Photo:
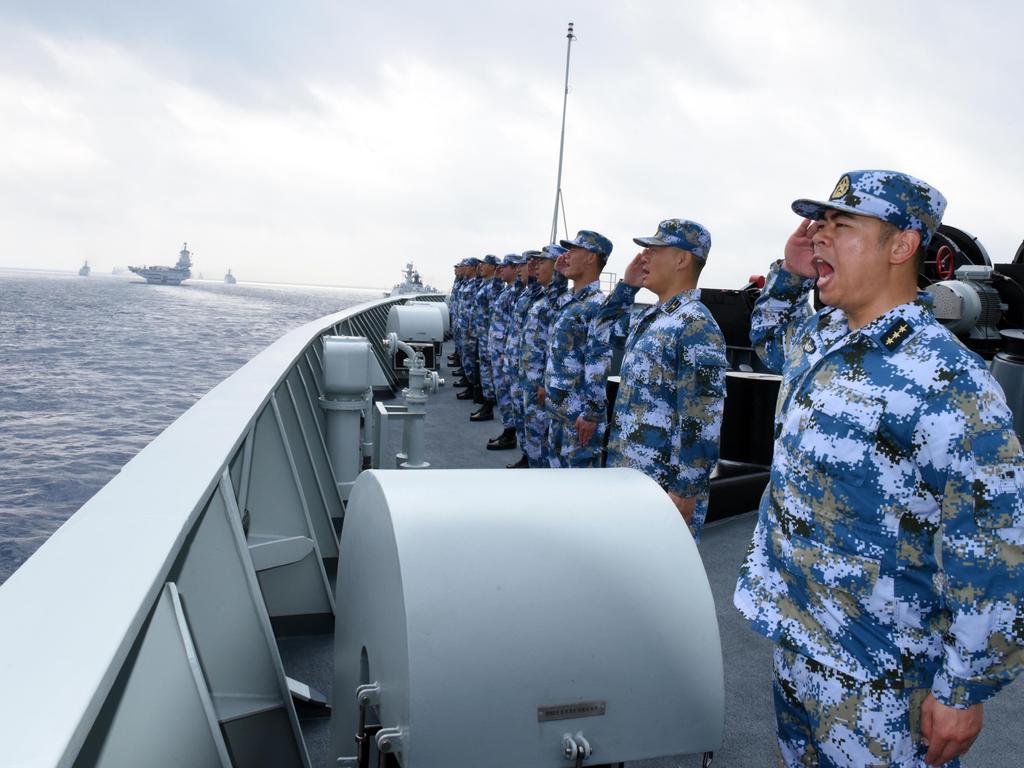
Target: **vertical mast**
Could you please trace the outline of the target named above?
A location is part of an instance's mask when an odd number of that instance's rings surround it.
[[[573,22],[569,22],[567,36],[567,53],[566,62],[565,85],[559,155],[554,210],[551,230],[550,243],[557,242],[558,215],[561,202],[561,184],[564,150],[565,128],[568,91],[570,58],[572,41],[575,39]]]

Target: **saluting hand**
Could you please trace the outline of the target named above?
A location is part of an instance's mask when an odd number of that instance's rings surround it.
[[[940,766],[967,752],[981,731],[983,723],[983,704],[975,704],[963,710],[943,705],[929,693],[922,704],[921,711],[921,734],[928,749],[924,762],[930,766]]]
[[[817,271],[813,264],[814,253],[813,248],[813,238],[819,227],[819,223],[805,218],[786,242],[784,253],[784,266],[786,270],[801,277],[812,278],[817,278]]]
[[[642,262],[643,251],[641,251],[629,262],[623,274],[623,282],[632,287],[640,287],[643,282],[643,260]]]

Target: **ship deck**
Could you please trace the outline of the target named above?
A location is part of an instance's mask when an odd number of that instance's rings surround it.
[[[774,743],[774,717],[771,692],[771,642],[751,631],[732,605],[732,592],[754,525],[754,511],[706,525],[699,547],[714,597],[724,660],[725,690],[725,735],[723,747],[715,753],[714,765],[726,768],[764,768],[777,766]],[[519,458],[519,450],[485,451],[486,441],[501,432],[500,421],[470,423],[469,414],[478,407],[470,401],[457,401],[450,386],[445,386],[429,399],[426,426],[427,459],[435,469],[499,468]],[[985,706],[985,728],[961,765],[970,768],[1019,765],[1024,751],[1024,733],[1019,724],[1024,708],[1024,681],[1018,680]],[[319,636],[279,638],[279,645],[287,674],[320,690],[331,698],[333,637]],[[302,720],[303,733],[314,766],[331,766],[329,724],[326,718]],[[689,755],[627,763],[628,768],[699,767],[700,756]],[[390,434],[392,453],[401,446],[401,425],[393,423]],[[442,375],[451,382],[450,372],[443,366]]]

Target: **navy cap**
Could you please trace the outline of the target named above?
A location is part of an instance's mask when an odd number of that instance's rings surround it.
[[[677,218],[661,221],[654,237],[642,237],[634,238],[634,242],[639,245],[651,247],[673,247],[688,251],[702,261],[706,261],[711,245],[710,235],[706,228],[696,222]]]
[[[827,202],[800,198],[792,203],[793,211],[806,218],[817,220],[823,218],[826,210],[838,210],[857,215],[869,216],[892,224],[902,230],[915,230],[921,234],[921,246],[927,246],[932,236],[939,226],[946,206],[946,199],[938,190],[921,180],[900,172],[884,170],[860,170],[847,172],[839,179]]]
[[[565,253],[567,249],[555,244],[551,244],[543,247],[540,256],[537,258],[543,258],[554,261],[561,255]]]
[[[606,259],[610,256],[614,245],[605,237],[597,232],[586,230],[580,230],[574,240],[560,240],[559,245],[567,250],[575,247],[582,248],[588,251],[596,254]]]
[[[479,258],[473,257],[469,257],[464,260],[467,266],[478,266],[481,262]]]
[[[489,265],[498,266],[500,262],[499,258],[495,255],[488,254],[483,258],[482,262]]]

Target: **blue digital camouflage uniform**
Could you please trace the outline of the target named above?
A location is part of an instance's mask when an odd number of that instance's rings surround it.
[[[615,399],[613,424],[609,437],[607,466],[629,466],[644,472],[668,491],[684,497],[698,497],[690,529],[698,536],[707,513],[709,478],[718,460],[721,423],[724,410],[726,358],[724,335],[708,309],[700,302],[698,290],[686,290],[665,302],[648,308],[630,321],[629,310],[639,289],[620,282],[601,308],[596,323],[609,326],[611,341],[625,336],[625,347],[620,373],[621,382]]]
[[[502,426],[506,429],[516,426],[512,406],[512,399],[505,362],[505,344],[513,306],[521,288],[515,280],[504,287],[494,303],[490,317],[490,335],[487,341],[487,348],[490,354],[490,369],[494,375],[495,398],[498,402],[498,410],[502,418]],[[505,257],[504,265],[512,265],[520,257],[517,253]]]
[[[763,497],[750,551],[742,568],[733,602],[758,631],[827,670],[832,699],[852,698],[858,718],[870,703],[857,691],[846,690],[840,680],[854,681],[864,690],[902,689],[903,704],[929,689],[940,703],[961,708],[985,700],[1016,676],[1021,667],[1024,638],[1024,496],[1021,451],[1003,395],[981,359],[963,347],[936,321],[924,299],[898,306],[852,333],[842,310],[829,307],[811,316],[807,298],[814,282],[791,274],[775,265],[753,314],[751,338],[766,366],[783,374],[770,485]],[[779,713],[781,747],[793,766],[817,749],[836,765],[863,765],[861,757],[888,765],[887,747],[870,733],[839,728],[833,719],[821,733],[793,735],[785,724],[793,719],[783,709]],[[923,765],[919,735],[914,731],[916,755],[897,765]],[[782,687],[793,668],[783,666],[775,671]]]
[[[891,309],[853,331],[843,311],[834,307],[812,314],[807,300],[814,282],[774,266],[753,314],[751,338],[767,367],[783,373],[770,484],[763,497],[751,546],[733,600],[756,629],[780,644],[775,657],[776,699],[780,746],[786,765],[864,766],[870,764],[924,766],[919,707],[929,692],[943,705],[962,708],[984,701],[1019,674],[1024,654],[1024,480],[1021,451],[1003,395],[982,360],[964,347],[936,321],[924,296]],[[828,201],[796,200],[793,211],[818,220],[830,209],[870,216],[919,233],[924,247],[940,223],[946,199],[927,183],[893,171],[853,171],[840,178]]]
[[[459,276],[454,279],[452,288],[449,295],[448,305],[450,318],[450,325],[455,353],[461,362],[462,334],[461,329],[459,326],[459,306],[463,284],[465,281],[465,277]],[[461,261],[457,266],[462,266]]]
[[[478,384],[479,380],[477,339],[474,334],[473,322],[476,300],[476,294],[479,289],[481,281],[478,277],[467,278],[463,287],[459,307],[459,325],[462,331],[462,349],[460,358],[466,379],[472,384]]]
[[[549,418],[538,399],[538,388],[543,387],[547,345],[555,307],[561,297],[568,292],[568,280],[556,270],[549,285],[544,288],[542,294],[529,308],[524,326],[520,367],[523,396],[525,442],[523,446],[531,467],[550,467],[547,452],[547,434]],[[547,247],[564,251],[559,246]]]
[[[546,395],[544,408],[550,419],[548,435],[548,454],[551,467],[595,467],[600,465],[601,446],[606,425],[606,382],[611,356],[607,329],[601,329],[593,322],[605,298],[599,287],[599,282],[595,280],[574,293],[568,293],[551,326],[548,345],[544,381]],[[587,446],[580,446],[574,422],[581,415],[597,424],[597,429]]]
[[[520,446],[526,451],[524,391],[521,366],[524,330],[527,314],[534,303],[543,295],[544,287],[537,282],[535,278],[529,277],[526,285],[517,297],[512,309],[510,321],[507,332],[506,347],[506,366],[516,431]]]
[[[473,328],[478,347],[479,380],[482,390],[483,397],[487,400],[495,400],[489,342],[489,331],[491,320],[493,303],[505,285],[500,278],[494,277],[487,279],[481,279],[481,285],[476,294],[474,303]]]

